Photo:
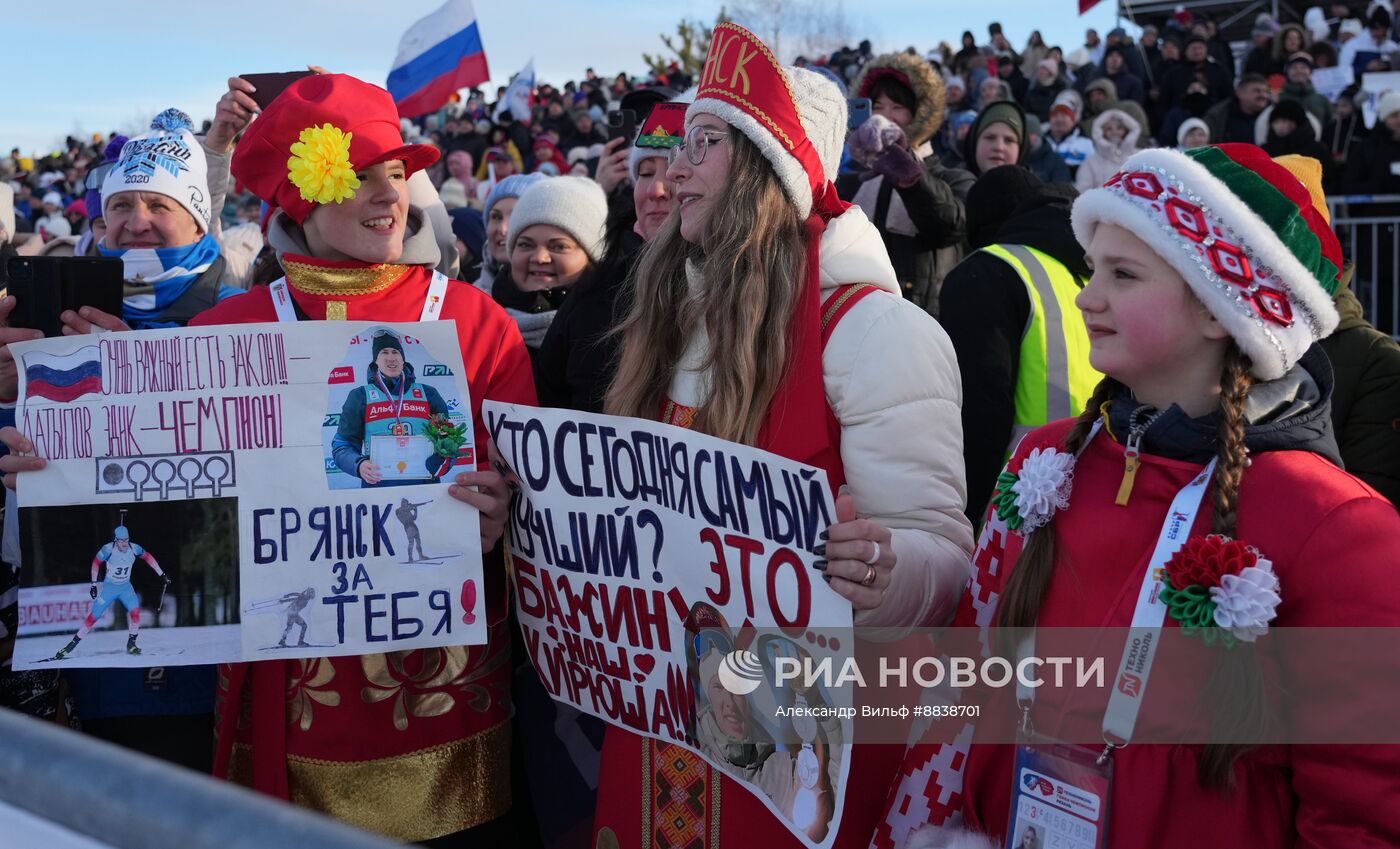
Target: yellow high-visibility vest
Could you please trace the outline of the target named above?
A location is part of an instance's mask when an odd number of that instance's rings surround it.
[[[1028,246],[994,244],[981,250],[1001,259],[1017,271],[1025,285],[1031,305],[1030,317],[1022,337],[1014,398],[1016,418],[1007,456],[1026,433],[1051,421],[1077,416],[1083,411],[1103,375],[1092,368],[1089,361],[1089,337],[1075,299],[1083,284],[1064,264],[1049,255]]]

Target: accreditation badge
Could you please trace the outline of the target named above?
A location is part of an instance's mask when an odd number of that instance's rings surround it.
[[[1018,744],[1015,761],[1010,821],[1006,849],[1104,849],[1113,766],[1112,758],[1101,758],[1102,751],[1076,745],[1046,741],[1041,737],[1037,742]]]

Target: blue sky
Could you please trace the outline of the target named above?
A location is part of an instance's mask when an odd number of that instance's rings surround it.
[[[43,15],[32,6],[27,14],[9,16],[9,49],[1,51],[0,148],[21,147],[27,154],[54,148],[65,136],[139,127],[164,108],[177,105],[198,121],[210,117],[230,75],[298,69],[310,62],[383,85],[403,30],[438,6],[441,0],[240,0],[179,3],[158,14],[133,13],[134,7],[91,0],[69,0],[60,15]],[[672,32],[681,17],[712,21],[722,4],[705,0],[589,0],[476,0],[476,11],[493,78],[502,83],[533,56],[540,79],[559,85],[591,66],[601,74],[644,73],[641,53],[662,50],[659,34]],[[1034,27],[1067,51],[1082,43],[1084,28],[1094,26],[1103,34],[1114,25],[1114,2],[1105,2],[1081,18],[1075,0],[878,0],[872,3],[818,0],[830,4],[841,2],[854,41],[869,37],[877,51],[901,49],[912,44],[923,52],[944,39],[955,45],[964,28],[985,39],[987,23],[998,19],[1018,50]]]

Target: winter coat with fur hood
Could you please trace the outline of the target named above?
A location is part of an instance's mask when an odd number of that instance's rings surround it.
[[[1114,107],[1106,110],[1095,119],[1092,132],[1095,149],[1085,160],[1076,174],[1075,185],[1080,192],[1101,186],[1120,169],[1124,161],[1136,151],[1138,140],[1143,131],[1142,124],[1127,111]],[[1127,127],[1127,132],[1123,139],[1115,143],[1104,137],[1104,127],[1114,117]]]
[[[939,289],[944,276],[962,259],[965,230],[965,197],[975,178],[964,170],[945,167],[934,152],[930,141],[942,125],[945,113],[945,90],[943,80],[924,59],[903,53],[877,55],[853,82],[852,91],[864,97],[881,77],[890,75],[913,91],[918,106],[905,134],[910,149],[923,166],[923,174],[912,186],[898,187],[875,171],[844,175],[837,182],[839,196],[861,207],[880,232],[904,296],[931,314],[936,314]]]

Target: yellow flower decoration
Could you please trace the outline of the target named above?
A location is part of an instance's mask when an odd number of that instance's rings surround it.
[[[289,177],[292,183],[297,186],[303,199],[315,203],[324,204],[353,198],[360,184],[349,158],[350,145],[353,134],[344,132],[331,124],[327,123],[320,127],[313,126],[301,131],[299,141],[291,145],[292,156],[288,159]]]

